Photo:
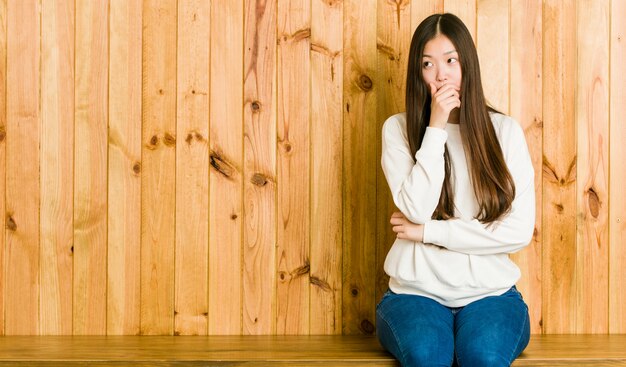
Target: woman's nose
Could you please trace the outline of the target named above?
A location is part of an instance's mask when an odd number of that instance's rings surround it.
[[[437,73],[436,78],[438,82],[443,82],[447,80],[447,75],[443,72],[440,69]]]

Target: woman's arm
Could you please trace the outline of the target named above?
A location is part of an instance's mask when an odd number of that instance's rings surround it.
[[[511,210],[504,218],[489,225],[482,223],[476,219],[466,220],[457,218],[448,220],[432,220],[425,223],[423,230],[423,242],[435,244],[456,251],[468,254],[479,255],[501,253],[513,253],[525,247],[531,240],[534,232],[535,214],[534,171],[525,140],[523,131],[517,123],[513,122],[509,139],[503,147],[507,148],[506,154],[508,167],[515,183],[516,195],[513,201]]]
[[[439,128],[427,128],[421,147],[415,154],[416,163],[411,156],[406,130],[396,116],[391,116],[383,126],[382,156],[381,160],[382,168],[390,188],[395,205],[412,223],[424,223],[430,220],[438,204],[445,173],[444,166],[444,148],[447,137],[447,132]]]

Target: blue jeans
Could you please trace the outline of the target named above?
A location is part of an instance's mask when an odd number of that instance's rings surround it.
[[[414,295],[398,294],[388,291],[377,306],[377,314],[376,325],[378,338],[383,347],[395,356],[403,366],[459,366],[463,367],[476,366],[509,366],[528,344],[530,335],[528,308],[517,288],[513,287],[502,295],[483,298],[460,308],[448,308],[429,298]]]

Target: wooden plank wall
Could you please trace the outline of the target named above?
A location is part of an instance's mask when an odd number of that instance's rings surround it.
[[[486,95],[493,106],[517,119],[525,131],[536,173],[537,219],[533,240],[526,249],[512,256],[524,274],[518,285],[529,303],[533,333],[626,333],[626,198],[621,189],[626,176],[624,157],[626,78],[621,61],[626,55],[626,0],[275,0],[205,1],[187,0],[0,0],[0,267],[0,334],[212,335],[217,334],[372,334],[375,330],[375,306],[388,284],[381,266],[394,237],[387,220],[394,209],[380,165],[380,128],[387,117],[403,110],[408,49],[414,29],[429,13],[450,11],[464,19],[478,48]]]

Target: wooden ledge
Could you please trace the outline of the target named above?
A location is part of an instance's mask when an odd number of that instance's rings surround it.
[[[173,336],[0,336],[0,366],[183,366],[321,366],[398,366],[395,360],[382,349],[374,337],[352,336]],[[513,366],[626,366],[626,335],[537,335],[532,337],[530,345]]]

